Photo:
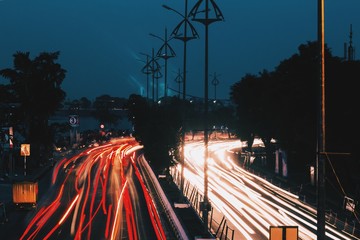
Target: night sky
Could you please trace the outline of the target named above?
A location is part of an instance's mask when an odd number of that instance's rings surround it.
[[[146,75],[141,72],[146,57],[139,53],[145,53],[151,55],[152,47],[156,52],[163,43],[160,39],[150,36],[149,32],[164,38],[165,27],[169,34],[181,20],[181,16],[162,7],[163,3],[184,14],[184,1],[178,0],[0,0],[0,69],[12,67],[13,54],[18,51],[30,52],[32,59],[42,52],[60,51],[58,62],[68,71],[62,87],[67,94],[67,99],[77,99],[84,97],[94,100],[98,96],[105,94],[116,97],[127,97],[133,93],[146,96]],[[317,0],[215,0],[224,16],[225,21],[213,23],[209,27],[209,74],[218,74],[217,98],[228,99],[231,85],[239,80],[247,73],[256,74],[265,69],[271,71],[283,60],[296,53],[299,45],[317,39]],[[360,0],[325,0],[325,42],[331,48],[333,55],[342,57],[344,53],[344,43],[349,41],[350,23],[353,29],[353,46],[360,47]],[[204,26],[196,22],[192,22],[201,38],[188,42],[187,93],[192,96],[203,97],[204,81]],[[169,43],[178,55],[168,60],[168,84],[171,89],[178,89],[177,84],[174,80],[183,66],[183,42],[173,38]],[[209,98],[214,98],[214,87],[209,85]],[[188,0],[189,11],[197,1]],[[0,78],[0,84],[8,81]],[[211,84],[212,75],[208,79]],[[165,61],[158,60],[163,65]]]

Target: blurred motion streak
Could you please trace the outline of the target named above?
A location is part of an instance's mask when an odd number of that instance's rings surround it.
[[[60,160],[54,168],[51,180],[51,186],[45,198],[41,201],[37,210],[28,222],[27,227],[21,236],[21,240],[40,239],[111,239],[127,239],[134,240],[141,239],[141,236],[152,236],[158,239],[166,239],[159,216],[139,170],[136,161],[142,146],[132,138],[113,140],[107,144],[97,146],[77,154],[71,157]],[[143,208],[147,209],[148,215],[144,216]],[[144,221],[148,222],[147,227],[143,226]],[[138,202],[144,202],[144,206],[140,206]]]

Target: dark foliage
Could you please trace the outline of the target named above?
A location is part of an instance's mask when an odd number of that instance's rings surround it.
[[[318,52],[318,46],[316,42],[309,42],[299,46],[298,53],[283,61],[271,72],[264,71],[256,75],[247,75],[231,87],[231,99],[236,106],[236,110],[238,123],[237,128],[238,135],[242,140],[246,140],[250,143],[255,136],[262,138],[265,144],[269,147],[269,139],[273,138],[279,141],[277,147],[285,148],[288,153],[289,174],[296,179],[303,180],[307,179],[308,167],[315,164],[319,121],[320,91],[320,82]],[[356,138],[359,131],[357,124],[355,92],[354,84],[360,75],[360,61],[348,61],[332,56],[330,50],[326,48],[325,63],[326,94],[325,98],[326,114],[326,150],[329,154],[329,161],[334,162],[345,181],[353,181],[353,186],[360,187],[352,179],[357,174],[354,169],[359,166],[358,159],[358,154],[355,150]],[[329,167],[329,176],[334,176]],[[339,156],[331,153],[341,153]]]
[[[18,52],[13,55],[13,68],[7,68],[0,71],[0,75],[10,80],[10,84],[8,85],[7,98],[19,104],[14,113],[19,124],[16,130],[21,131],[26,138],[27,143],[31,144],[31,151],[30,164],[38,164],[46,159],[50,153],[52,140],[50,131],[48,127],[48,122],[49,116],[53,114],[60,106],[66,95],[64,91],[60,88],[65,77],[66,71],[57,62],[60,52],[55,52],[51,53],[43,52],[33,59],[30,58],[30,52]]]
[[[164,100],[159,104],[145,100],[147,99],[137,95],[130,95],[127,106],[129,111],[129,120],[133,123],[134,129],[134,136],[138,142],[144,146],[145,155],[150,162],[151,166],[157,171],[167,170],[173,164],[175,159],[178,159],[182,122],[182,115],[181,111],[183,102],[176,97],[170,97]]]

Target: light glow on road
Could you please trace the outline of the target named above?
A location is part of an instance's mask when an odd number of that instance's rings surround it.
[[[268,239],[270,226],[298,226],[299,232],[299,239],[316,239],[316,210],[310,206],[300,201],[298,196],[272,184],[266,180],[248,172],[235,163],[228,153],[235,148],[239,148],[243,145],[240,140],[229,140],[219,141],[210,141],[208,147],[208,187],[209,199],[213,208],[213,216],[219,223],[222,217],[226,218],[228,226],[235,230],[235,239]],[[189,183],[189,192],[196,191],[203,196],[204,180],[204,142],[187,142],[185,146],[185,166],[184,173],[185,181]],[[326,225],[326,236],[332,239],[352,239],[341,232],[331,225]],[[174,179],[179,176],[180,166],[177,166],[172,169]],[[256,144],[260,145],[263,143],[257,140]]]
[[[43,206],[41,206],[29,223],[20,240],[31,239],[73,239],[77,240],[84,239],[121,239],[138,240],[142,236],[150,234],[158,239],[165,239],[165,234],[161,222],[150,195],[137,168],[136,154],[142,147],[132,138],[123,138],[103,145],[99,145],[68,158],[61,159],[54,168],[51,180],[52,186],[50,190],[53,196],[49,194]],[[139,196],[144,196],[146,205],[142,206],[138,205]],[[148,210],[148,220],[142,211],[134,211],[140,208]],[[138,224],[147,221],[152,229]],[[140,190],[134,187],[134,181],[139,182]]]

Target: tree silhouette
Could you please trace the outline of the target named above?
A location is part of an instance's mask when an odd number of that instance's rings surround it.
[[[278,141],[278,146],[286,150],[288,154],[288,166],[291,177],[303,180],[308,172],[308,166],[315,164],[318,121],[319,91],[319,74],[318,47],[317,42],[308,42],[299,46],[298,53],[294,54],[289,58],[280,62],[273,72],[264,71],[256,75],[248,74],[231,87],[231,98],[236,107],[236,114],[238,122],[238,136],[243,140],[248,140],[251,145],[251,138],[257,136],[263,139],[266,146],[271,137]],[[358,130],[354,110],[356,93],[352,85],[360,75],[359,61],[351,62],[332,56],[330,49],[326,47],[325,58],[326,66],[325,70],[326,82],[326,113],[327,151],[340,152],[348,152],[355,156],[354,145]],[[353,158],[353,164],[357,163]]]
[[[18,52],[13,55],[13,68],[7,68],[0,71],[0,75],[10,80],[10,85],[14,99],[20,104],[19,111],[23,114],[16,116],[24,123],[25,135],[27,141],[32,144],[32,155],[28,160],[34,159],[33,164],[37,164],[46,159],[49,148],[49,143],[51,143],[50,135],[47,123],[49,118],[60,106],[66,95],[64,91],[60,88],[65,77],[66,71],[55,61],[58,59],[60,52],[49,53],[45,52],[41,53],[32,60],[29,52]]]
[[[182,115],[181,110],[182,103],[180,99],[176,97],[170,97],[165,99],[159,104],[154,104],[149,102],[144,98],[138,95],[133,94],[129,98],[127,106],[129,111],[129,120],[133,123],[134,129],[134,136],[138,142],[144,146],[144,152],[151,165],[156,172],[168,170],[171,165],[173,165],[175,159],[179,159],[179,149],[181,138]]]

